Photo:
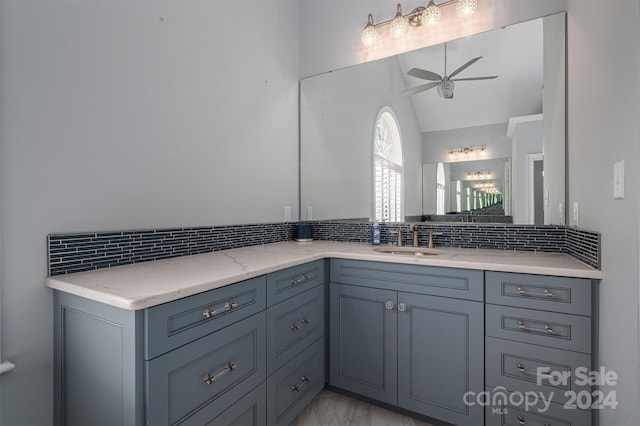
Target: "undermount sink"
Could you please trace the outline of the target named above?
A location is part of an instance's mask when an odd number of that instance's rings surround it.
[[[421,247],[399,246],[380,246],[382,247],[375,248],[374,251],[381,253],[402,255],[419,256],[439,255],[444,253],[443,251],[431,248]]]

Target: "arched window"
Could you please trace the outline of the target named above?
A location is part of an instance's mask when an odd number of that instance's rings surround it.
[[[374,194],[374,219],[379,222],[394,222],[403,221],[402,205],[403,201],[403,162],[401,134],[395,116],[390,108],[385,107],[379,112],[375,125],[373,142]]]
[[[436,212],[437,215],[445,215],[445,176],[444,167],[441,161],[437,166],[437,172],[436,181],[437,185],[436,192],[437,197]]]

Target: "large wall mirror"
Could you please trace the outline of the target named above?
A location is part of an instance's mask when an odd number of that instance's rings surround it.
[[[561,13],[433,46],[303,79],[300,84],[301,160],[300,220],[465,221],[482,217],[484,222],[527,224],[565,224],[565,57],[566,15]],[[441,76],[448,75],[475,57],[483,57],[457,74],[452,99],[437,86],[418,93],[402,93],[433,81],[419,77],[435,77],[429,73],[409,72],[414,68],[430,71]],[[470,78],[498,76],[494,79],[466,80]]]

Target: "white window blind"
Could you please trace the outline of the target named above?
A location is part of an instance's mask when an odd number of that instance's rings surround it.
[[[379,222],[394,222],[403,221],[403,173],[402,146],[401,137],[397,122],[393,113],[388,107],[384,107],[378,115],[374,132],[373,148],[374,154],[374,174],[373,215],[375,220]]]

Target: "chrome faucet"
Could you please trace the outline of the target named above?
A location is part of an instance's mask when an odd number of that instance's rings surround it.
[[[413,234],[413,247],[419,247],[418,238],[418,233],[419,229],[417,224],[412,224],[409,229]]]
[[[433,248],[435,247],[433,241],[433,236],[439,236],[444,234],[441,232],[434,232],[430,230],[429,232],[428,243],[428,248]]]

